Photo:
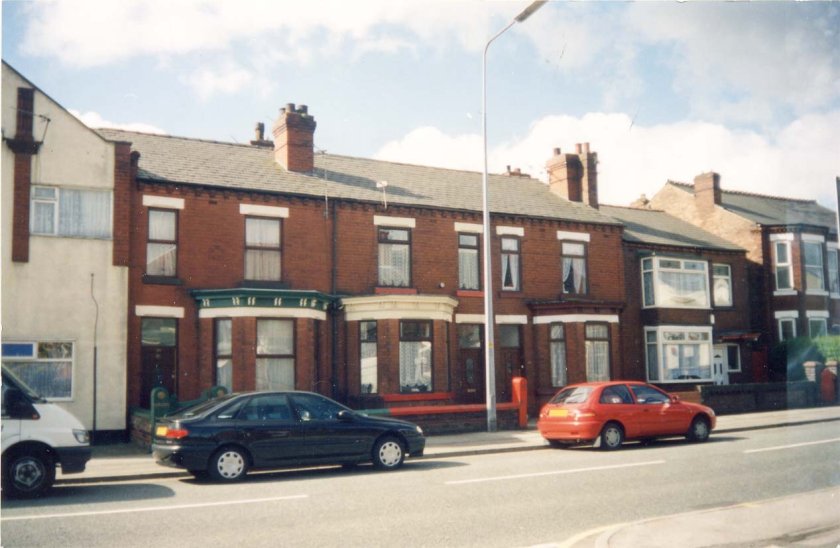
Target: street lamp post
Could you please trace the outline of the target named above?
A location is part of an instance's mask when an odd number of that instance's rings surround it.
[[[492,43],[515,24],[523,22],[547,2],[543,0],[533,2],[488,41],[484,49],[482,69],[482,120],[483,142],[483,168],[482,191],[484,247],[483,261],[484,279],[484,304],[485,316],[484,321],[485,351],[485,386],[486,398],[487,430],[494,433],[497,429],[494,332],[493,299],[491,267],[491,250],[490,213],[488,201],[488,170],[487,147],[487,52]]]

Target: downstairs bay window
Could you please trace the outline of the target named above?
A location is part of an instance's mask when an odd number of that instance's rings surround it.
[[[295,384],[294,327],[293,320],[277,319],[258,319],[257,324],[256,369],[256,390],[295,390]]]
[[[428,321],[400,321],[399,361],[400,391],[404,393],[432,392],[432,341],[431,336],[432,324]]]
[[[661,383],[676,382],[709,382],[713,381],[712,358],[712,327],[661,326],[654,328],[645,328],[647,371],[648,381]]]

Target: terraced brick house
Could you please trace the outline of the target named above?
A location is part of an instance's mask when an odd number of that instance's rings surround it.
[[[483,234],[481,215],[481,174],[314,152],[313,140],[316,123],[306,106],[287,105],[280,113],[269,141],[260,125],[249,145],[100,129],[105,139],[130,142],[137,161],[131,215],[131,263],[128,331],[128,404],[145,406],[151,386],[162,384],[184,399],[196,398],[204,388],[218,383],[233,390],[294,388],[319,391],[360,407],[484,403],[482,238],[491,237],[494,284],[496,390],[499,402],[511,401],[511,378],[524,375],[529,381],[531,409],[568,382],[615,377],[621,370],[620,312],[624,301],[621,224],[597,209],[596,155],[583,146],[572,155],[555,154],[549,163],[551,185],[513,171],[490,177],[491,235]]]
[[[624,224],[626,304],[621,317],[624,361],[622,375],[627,378],[642,379],[695,399],[699,394],[696,389],[699,385],[752,382],[763,375],[764,353],[758,343],[759,335],[750,330],[749,310],[748,266],[745,249],[660,210],[602,206],[601,210]]]
[[[722,190],[719,176],[716,172],[696,176],[693,185],[669,181],[649,202],[650,207],[662,209],[746,249],[749,266],[750,304],[752,329],[763,334],[763,343],[769,347],[798,336],[815,337],[840,330],[840,286],[836,213],[813,201]]]

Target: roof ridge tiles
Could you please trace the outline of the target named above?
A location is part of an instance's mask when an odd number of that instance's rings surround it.
[[[721,189],[721,192],[728,194],[733,194],[752,197],[776,200],[790,202],[797,202],[805,204],[812,204],[819,205],[816,200],[811,199],[784,197],[780,196],[735,190]],[[667,183],[678,187],[684,187],[687,189],[693,189],[695,184],[671,180],[668,180]]]

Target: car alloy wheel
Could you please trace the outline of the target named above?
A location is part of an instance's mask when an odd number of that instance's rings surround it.
[[[710,434],[709,421],[703,417],[696,417],[693,421],[689,430],[688,437],[691,441],[700,442],[706,441],[709,437]]]
[[[373,462],[375,467],[388,470],[396,469],[402,465],[405,455],[404,449],[401,443],[398,439],[391,437],[387,437],[378,441],[375,445],[373,451]]]
[[[240,479],[245,475],[247,468],[247,461],[245,456],[241,450],[234,448],[229,448],[221,450],[215,454],[211,462],[210,473],[214,479],[225,481],[235,481]]]
[[[599,437],[600,444],[600,448],[604,450],[613,450],[617,449],[622,445],[624,436],[621,426],[615,423],[609,423],[603,428]]]

